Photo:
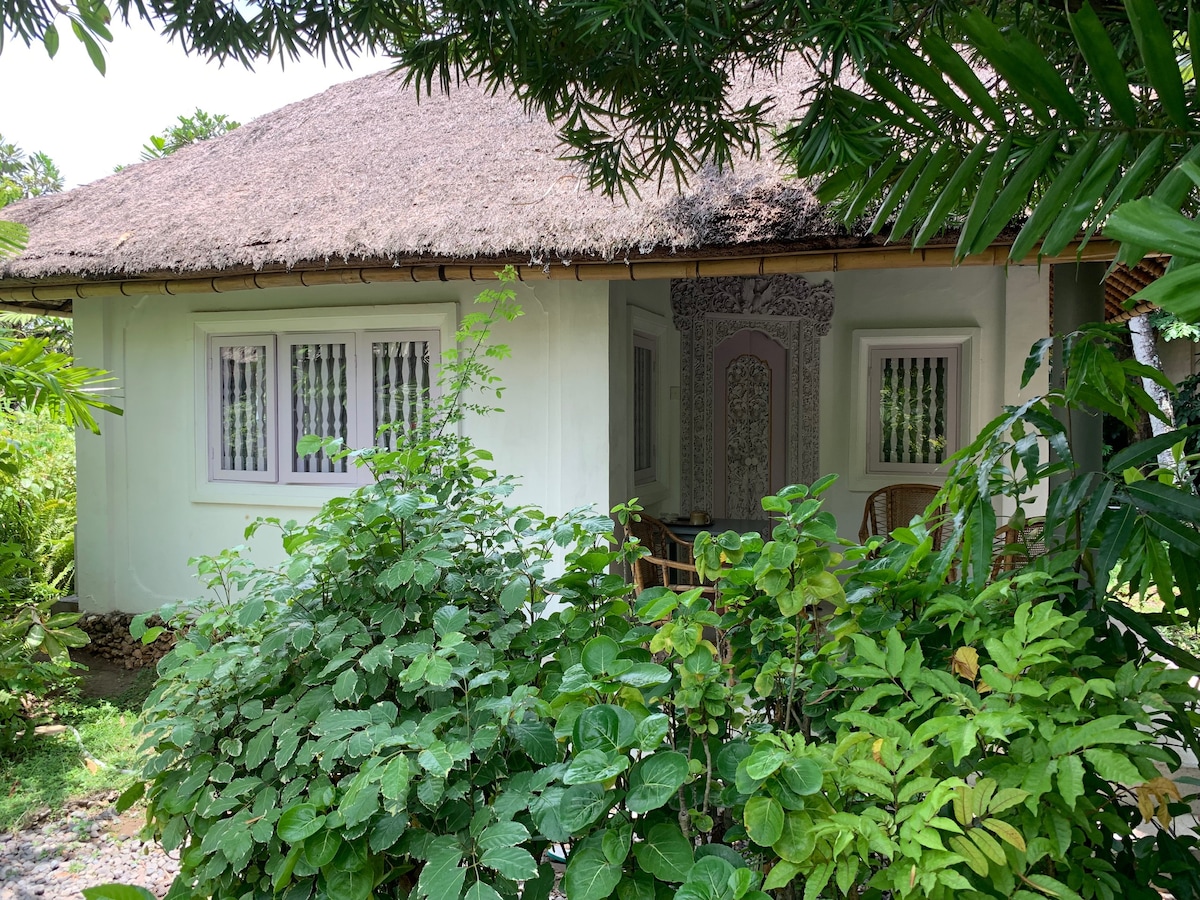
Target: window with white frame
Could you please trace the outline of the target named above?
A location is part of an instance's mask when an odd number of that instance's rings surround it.
[[[873,474],[909,473],[930,474],[938,470],[959,447],[962,349],[960,344],[914,344],[871,346],[868,356],[867,398],[868,431],[866,471]]]
[[[657,342],[654,337],[634,331],[632,349],[633,371],[632,385],[633,393],[633,432],[634,482],[639,485],[654,481],[657,476],[657,412],[656,394]]]
[[[440,333],[435,330],[389,331],[362,330],[324,333],[272,333],[210,336],[208,352],[209,474],[212,481],[245,481],[287,484],[332,484],[357,482],[359,475],[347,460],[332,460],[323,452],[301,455],[296,443],[307,434],[342,439],[347,447],[379,446],[393,450],[404,434],[426,422],[436,393],[433,368],[440,356]]]

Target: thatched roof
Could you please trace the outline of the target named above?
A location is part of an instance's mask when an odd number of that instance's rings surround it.
[[[831,224],[805,186],[784,176],[771,159],[739,160],[733,173],[702,172],[678,195],[672,182],[657,193],[652,186],[627,203],[587,191],[570,163],[560,160],[554,127],[542,120],[531,120],[516,101],[468,85],[418,100],[396,75],[381,73],[349,82],[261,117],[220,138],[188,147],[165,159],[136,165],[92,184],[5,208],[3,215],[29,225],[31,241],[21,257],[0,263],[0,284],[215,273],[424,261],[659,258],[760,247],[815,248],[859,243]],[[771,83],[771,93],[792,95],[806,73],[794,70],[796,86]]]

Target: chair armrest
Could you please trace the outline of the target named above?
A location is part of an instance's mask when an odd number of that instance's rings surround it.
[[[650,555],[639,558],[641,560],[661,567],[698,574],[697,567],[693,564],[683,563]]]

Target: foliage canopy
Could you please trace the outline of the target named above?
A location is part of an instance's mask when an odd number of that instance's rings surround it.
[[[769,896],[877,900],[884,897],[1103,900],[1195,895],[1194,836],[1171,830],[1189,789],[1173,777],[1179,743],[1196,744],[1196,690],[1108,616],[1114,600],[1100,571],[1112,550],[1134,559],[1153,520],[1200,522],[1200,500],[1157,477],[1152,443],[1133,447],[1102,476],[1077,471],[1068,453],[1047,465],[1030,446],[1066,441],[1051,408],[1106,404],[1127,415],[1143,402],[1138,367],[1115,357],[1105,328],[1072,337],[1067,388],[1006,411],[956,461],[936,515],[864,547],[840,539],[821,498],[833,478],[764,497],[772,534],[700,534],[696,562],[717,591],[649,589],[637,597],[612,568],[644,552],[634,541],[617,548],[609,518],[578,509],[558,518],[510,501],[511,486],[453,426],[495,381],[481,350],[495,313],[467,316],[440,413],[393,451],[353,451],[377,480],[327,505],[309,525],[266,520],[251,528],[279,527],[286,554],[280,566],[257,567],[238,549],[195,561],[216,599],[176,610],[180,639],[145,707],[146,777],[121,802],[148,799],[148,829],[182,860],[171,898],[260,896],[472,900],[545,900],[556,878],[547,852],[565,853],[561,885],[569,900],[768,900]],[[994,496],[1022,497],[1053,472],[1068,477],[1052,494],[1050,552],[1026,567],[993,578]],[[489,295],[506,317],[517,314],[509,293]],[[614,510],[622,521],[640,512],[633,502]],[[943,527],[949,538],[938,552],[932,536]]]

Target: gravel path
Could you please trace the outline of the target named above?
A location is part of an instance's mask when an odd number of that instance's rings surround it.
[[[112,796],[45,823],[11,834],[0,834],[0,900],[68,900],[80,900],[82,888],[113,882],[142,885],[160,897],[165,895],[178,869],[178,863],[155,844],[142,842],[136,836],[143,816],[134,810],[119,817],[112,808]]]

